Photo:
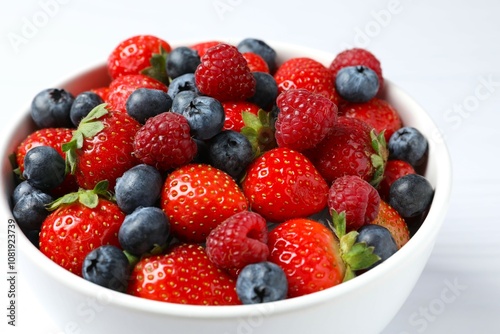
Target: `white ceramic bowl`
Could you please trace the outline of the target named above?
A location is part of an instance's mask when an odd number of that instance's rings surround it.
[[[407,298],[419,277],[430,255],[448,207],[451,188],[451,168],[448,151],[444,143],[433,139],[438,131],[431,119],[419,105],[391,82],[386,81],[384,96],[399,112],[405,125],[416,126],[429,140],[429,156],[426,176],[436,190],[431,208],[424,223],[410,241],[383,264],[352,280],[327,290],[293,299],[260,305],[228,306],[209,307],[173,304],[142,299],[108,290],[84,280],[58,266],[38,251],[22,233],[17,233],[17,247],[19,251],[19,263],[23,276],[31,283],[36,294],[62,331],[86,334],[113,333],[164,333],[245,334],[256,333],[265,334],[288,333],[378,333],[389,323]],[[34,127],[26,107],[16,115],[8,132],[2,134],[2,192],[0,202],[3,223],[12,218],[9,203],[13,185],[12,171],[7,157]],[[108,84],[108,78],[104,64],[70,77],[66,82],[53,87],[64,87],[75,95],[82,91]],[[277,43],[269,43],[277,50],[280,61],[293,57],[303,56],[314,58],[328,66],[335,55],[302,47]]]

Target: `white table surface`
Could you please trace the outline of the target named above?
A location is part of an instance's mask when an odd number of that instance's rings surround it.
[[[285,1],[250,0],[132,1],[25,0],[5,2],[0,11],[1,36],[0,41],[0,126],[9,126],[9,116],[20,109],[39,91],[87,65],[105,61],[112,48],[122,40],[130,36],[144,33],[157,35],[169,41],[252,37],[300,44],[334,53],[353,45],[369,48],[381,61],[385,76],[407,91],[428,111],[443,133],[451,154],[454,170],[454,185],[450,209],[430,259],[412,294],[383,333],[500,333],[500,192],[499,154],[500,92],[500,3],[494,0],[452,1],[381,0],[368,2],[352,1],[289,0]],[[0,323],[2,333],[31,333],[52,334],[65,332],[51,321],[51,316],[32,294],[32,289],[20,271],[18,286],[18,327],[7,326],[3,311]],[[1,308],[7,303],[5,279],[1,278]]]

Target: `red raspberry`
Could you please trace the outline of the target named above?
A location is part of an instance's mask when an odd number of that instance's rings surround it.
[[[342,68],[349,66],[363,65],[368,67],[373,70],[377,74],[379,81],[379,93],[383,87],[383,78],[381,66],[379,61],[372,53],[365,49],[359,48],[353,48],[344,51],[338,54],[334,59],[328,68],[332,71],[334,81],[338,71]]]
[[[207,50],[195,72],[195,81],[198,88],[201,93],[212,97],[220,101],[239,100],[243,100],[252,96],[255,92],[256,81],[249,68],[245,59],[235,46],[227,44],[219,44]]]
[[[278,146],[291,148],[297,151],[303,151],[315,146],[326,137],[333,127],[337,118],[337,106],[329,99],[319,94],[313,93],[305,89],[292,89],[284,92],[277,97],[277,105],[280,111],[275,125],[276,129],[275,135]]]
[[[151,165],[162,171],[181,166],[191,161],[197,153],[197,146],[195,142],[191,137],[189,124],[184,116],[170,112],[164,112],[147,120],[144,126],[139,129],[134,139],[134,155],[145,164]]]
[[[267,243],[268,234],[266,221],[263,217],[256,213],[248,211],[241,211],[228,218],[211,231],[206,240],[206,251],[210,260],[219,267],[227,270],[234,271],[242,268],[249,264],[265,261],[269,254],[269,249]]]
[[[251,72],[262,72],[269,73],[269,69],[268,65],[262,57],[255,53],[251,52],[246,52],[242,53],[243,57],[247,60],[248,66]]]
[[[388,199],[390,187],[394,181],[403,176],[410,174],[414,174],[416,173],[413,167],[408,162],[401,160],[389,160],[386,165],[383,178],[379,185],[378,189],[380,196],[384,199]]]
[[[380,197],[377,191],[372,185],[357,176],[351,175],[346,175],[335,180],[330,187],[328,198],[328,206],[330,211],[334,210],[338,213],[345,211],[346,217],[346,231],[358,230],[363,225],[371,223],[378,215],[380,204]]]

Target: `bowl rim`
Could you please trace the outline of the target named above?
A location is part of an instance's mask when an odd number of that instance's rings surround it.
[[[429,149],[434,152],[433,156],[437,159],[436,164],[440,167],[436,177],[435,192],[432,205],[423,224],[408,243],[383,264],[378,266],[354,279],[331,288],[308,295],[270,303],[250,305],[222,306],[211,307],[194,305],[185,305],[149,300],[117,292],[101,287],[63,269],[40,252],[28,239],[23,233],[17,233],[17,239],[19,243],[18,249],[34,263],[39,263],[50,277],[61,284],[83,295],[97,298],[104,293],[109,294],[109,303],[121,308],[125,308],[137,312],[145,312],[176,317],[221,319],[246,317],[265,310],[274,314],[287,312],[320,304],[350,293],[370,282],[382,279],[402,261],[406,261],[411,255],[415,256],[422,245],[434,242],[448,208],[451,194],[452,176],[450,155],[445,142],[429,140]],[[310,57],[319,61],[328,66],[325,62],[333,60],[335,54],[316,49],[283,42],[265,41],[278,51],[278,62],[282,61],[281,55],[286,54],[303,57]],[[385,79],[385,90],[405,99],[411,103],[411,108],[418,110],[419,120],[424,122],[429,128],[428,133],[438,131],[437,127],[431,118],[416,101],[389,80]],[[29,118],[29,106],[25,106],[20,113],[12,116],[13,126],[6,129],[4,138],[9,139],[13,138],[17,128]],[[105,63],[95,64],[66,77],[57,85],[62,87],[75,78],[89,72],[102,68]],[[10,195],[6,194],[7,187],[3,187],[4,191],[2,197],[6,197],[1,204],[1,212],[7,215],[7,219],[14,219],[10,210]],[[12,147],[13,143],[3,140],[0,149],[3,159],[13,152]],[[171,45],[186,45],[195,44],[189,41],[171,42]],[[229,38],[219,40],[236,43]],[[1,182],[7,177],[2,175]]]

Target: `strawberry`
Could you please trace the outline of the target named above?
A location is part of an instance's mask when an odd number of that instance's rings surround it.
[[[202,42],[189,46],[192,49],[196,50],[198,53],[201,58],[206,52],[210,48],[222,43],[223,42],[217,41],[205,41],[207,42]]]
[[[289,219],[309,216],[322,210],[326,205],[328,190],[328,185],[308,159],[299,152],[286,148],[279,147],[267,151],[253,161],[249,167],[242,183],[243,192],[248,199],[252,210],[260,214],[267,220],[278,223]]]
[[[336,122],[337,116],[337,106],[330,100],[322,95],[314,93],[305,89],[289,89],[278,96],[277,101],[277,105],[280,111],[275,124],[276,130],[275,135],[278,146],[283,147],[287,147],[297,151],[303,151],[311,148],[317,145],[320,141],[324,139],[331,130]]]
[[[286,61],[279,67],[274,75],[280,93],[290,89],[306,89],[314,93],[323,95],[337,104],[338,100],[338,95],[335,90],[334,81],[332,77],[331,71],[322,64],[315,60],[305,57],[301,57],[297,58],[292,58]]]
[[[149,74],[163,82],[167,79],[166,75],[165,64],[166,54],[171,51],[171,46],[165,41],[155,36],[149,35],[137,35],[129,38],[123,41],[117,46],[113,50],[109,56],[107,62],[108,72],[113,80],[123,75],[136,74]],[[153,70],[152,66],[163,67],[160,72]]]
[[[62,148],[63,143],[70,141],[72,137],[73,129],[65,128],[46,128],[37,130],[29,135],[20,143],[15,152],[18,169],[19,176],[23,174],[24,168],[24,158],[30,149],[39,146],[49,146],[54,148],[64,159],[66,155]],[[78,187],[75,176],[70,174],[67,174],[62,184],[51,191],[51,195],[58,197],[70,192],[76,191]]]
[[[251,52],[243,52],[242,54],[246,61],[251,72],[261,72],[270,73],[268,65],[262,57],[255,53]]]
[[[386,142],[388,142],[393,133],[402,127],[402,122],[397,111],[386,101],[375,97],[367,102],[363,103],[349,103],[341,105],[339,109],[339,114],[347,117],[351,117],[359,119],[365,122],[375,129],[378,134],[384,131],[384,135]]]
[[[245,59],[235,46],[227,44],[221,43],[207,50],[205,54],[201,57],[201,63],[197,68],[195,72],[195,83],[201,93],[212,97],[220,101],[241,100],[247,99],[254,95],[255,91],[256,81],[249,68]]]
[[[129,96],[138,88],[146,88],[162,90],[166,92],[168,89],[166,85],[148,76],[140,74],[130,74],[128,75],[123,75],[115,79],[110,83],[108,95],[105,101],[109,103],[111,110],[126,113],[126,103]]]
[[[226,173],[211,166],[203,164],[189,164],[175,170],[169,174],[163,186],[161,198],[161,207],[169,218],[172,234],[183,241],[196,242],[204,242],[210,231],[226,219],[238,212],[248,210],[248,203],[243,193],[234,180]]]
[[[366,66],[373,70],[377,75],[379,82],[379,92],[382,90],[384,82],[380,62],[372,53],[365,49],[359,48],[351,48],[353,49],[348,49],[338,54],[331,63],[329,67],[332,73],[333,79],[334,81],[337,74],[340,69],[348,66],[352,66],[361,65]]]
[[[229,130],[240,131],[245,125],[242,116],[243,112],[248,112],[257,115],[259,110],[258,106],[252,103],[245,101],[227,101],[222,103],[225,114],[225,119],[224,123],[223,130]]]
[[[153,300],[180,304],[203,305],[236,305],[241,304],[236,293],[234,280],[216,266],[209,260],[203,247],[195,244],[181,244],[175,246],[165,254],[147,257],[140,260],[136,265],[131,274],[131,279],[128,286],[128,293],[132,295]]]
[[[346,269],[340,253],[339,243],[332,231],[320,223],[309,219],[298,218],[283,222],[270,232],[268,242],[270,253],[268,260],[280,266],[286,274],[288,282],[288,298],[305,295],[337,285],[343,281]]]
[[[384,172],[384,176],[379,185],[378,190],[380,195],[382,199],[388,199],[390,187],[392,183],[401,177],[410,174],[415,174],[416,172],[412,165],[405,161],[401,160],[388,160]]]
[[[109,87],[107,86],[102,86],[104,87],[99,87],[91,89],[90,91],[91,91],[98,95],[103,101],[107,101],[109,92]]]
[[[369,125],[362,121],[354,118],[349,118],[341,116],[327,137],[312,149],[304,153],[312,162],[327,182],[332,183],[336,178],[347,175],[356,175],[376,187],[382,178],[384,169],[388,154],[383,135],[376,136],[375,133]]]
[[[249,264],[261,262],[266,260],[269,254],[269,249],[267,243],[268,234],[266,220],[257,213],[248,211],[243,211],[233,215],[224,221],[211,231],[206,240],[206,251],[209,258],[214,263],[220,268],[228,270],[239,270]]]
[[[85,257],[91,250],[103,245],[113,245],[119,247],[118,234],[119,229],[124,219],[125,215],[116,204],[108,200],[110,196],[107,192],[107,182],[101,182],[92,190],[83,190],[65,195],[51,204],[48,210],[55,210],[44,221],[41,228],[39,245],[40,251],[56,263],[77,275],[81,276],[82,265]]]
[[[379,211],[377,217],[370,223],[380,225],[388,229],[397,244],[398,248],[400,248],[409,241],[410,237],[410,233],[406,222],[398,213],[395,209],[391,207],[388,203],[381,199]]]
[[[107,111],[105,103],[94,108],[80,123],[78,129],[74,132],[72,140],[62,146],[66,154],[67,164],[71,173],[76,175],[78,185],[85,189],[92,189],[100,180],[108,180],[110,189],[114,189],[116,179],[139,162],[133,155],[133,142],[135,134],[141,125],[126,113],[115,113]]]

